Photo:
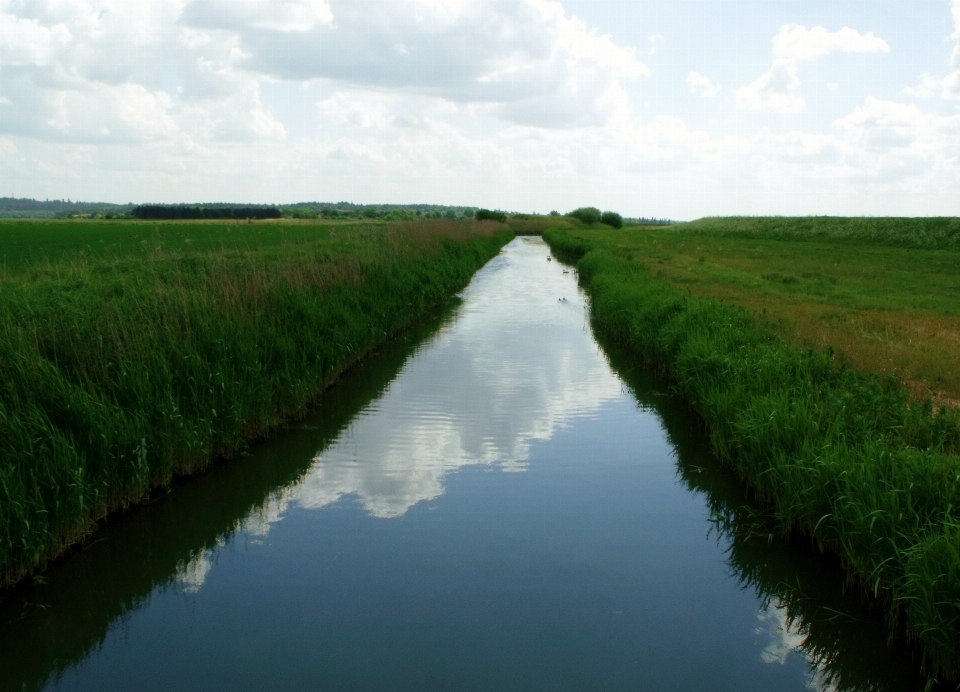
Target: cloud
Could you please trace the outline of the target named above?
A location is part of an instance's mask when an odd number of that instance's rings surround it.
[[[649,55],[655,55],[664,41],[664,37],[658,33],[647,37],[648,45],[648,51]]]
[[[719,84],[713,84],[709,78],[695,71],[688,72],[686,83],[690,92],[706,98],[711,98],[715,96],[720,92],[721,88]]]
[[[799,70],[795,60],[787,59],[779,59],[774,61],[770,69],[751,83],[738,89],[736,93],[737,104],[739,108],[756,111],[769,110],[781,113],[797,113],[805,108],[806,102],[798,93],[800,85]]]
[[[263,24],[261,2],[238,5],[220,0],[194,0],[185,7],[181,21],[184,25],[207,30],[230,30],[237,33],[246,68],[282,80],[330,79],[348,85],[402,90],[409,93],[442,97],[455,102],[489,104],[502,119],[551,127],[594,125],[613,118],[625,108],[620,81],[649,75],[649,68],[637,60],[633,50],[618,46],[610,37],[591,30],[579,18],[568,16],[560,3],[543,0],[433,0],[333,0],[327,5],[332,19],[293,34]]]
[[[784,25],[773,41],[774,54],[777,59],[796,61],[810,61],[834,52],[855,53],[888,53],[890,49],[886,41],[869,32],[864,35],[846,26],[837,32],[830,32],[823,27],[818,26],[811,29],[798,25]]]
[[[917,86],[911,87],[907,87],[903,90],[905,94],[920,98],[928,98],[941,94],[943,79],[935,77],[926,72],[922,74]]]
[[[784,25],[773,41],[774,61],[770,69],[751,83],[737,90],[737,106],[743,109],[756,111],[767,110],[786,114],[799,112],[805,108],[806,102],[799,93],[800,83],[798,62],[811,61],[834,52],[855,53],[885,53],[890,51],[888,43],[870,32],[864,35],[846,26],[835,33],[818,26],[811,29],[798,25]]]
[[[952,7],[952,14],[954,22],[954,30],[952,37],[955,42],[951,58],[951,61],[954,71],[948,74],[942,81],[942,97],[946,99],[960,99],[960,0],[953,0]]]
[[[259,80],[241,68],[243,57],[235,36],[200,32],[176,24],[185,2],[98,0],[39,0],[29,3],[0,3],[0,96],[6,103],[0,123],[0,134],[38,138],[53,142],[104,145],[148,144],[195,151],[201,142],[283,139],[285,129],[262,104]],[[247,0],[238,4],[260,11],[263,22],[297,19],[289,3],[271,4],[273,14],[264,14],[263,3]],[[303,5],[322,15],[325,3],[315,1]]]
[[[950,38],[954,40],[954,45],[951,56],[951,65],[953,71],[942,77],[925,72],[921,76],[917,86],[903,88],[904,94],[918,98],[927,98],[938,96],[947,100],[955,100],[960,99],[960,0],[953,0],[951,8],[954,24],[954,30]]]
[[[9,66],[44,65],[53,60],[59,50],[70,42],[72,35],[68,28],[62,23],[51,26],[45,26],[35,19],[23,18],[0,11],[0,35],[3,39],[0,43],[0,65]]]

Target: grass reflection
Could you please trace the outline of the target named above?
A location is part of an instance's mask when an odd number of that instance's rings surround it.
[[[796,535],[784,540],[772,516],[754,501],[736,474],[712,456],[707,436],[694,412],[672,390],[670,382],[638,364],[630,355],[601,333],[595,334],[609,362],[635,396],[640,406],[657,413],[676,452],[678,477],[689,490],[702,495],[708,504],[712,538],[725,545],[731,574],[743,588],[754,592],[761,603],[757,629],[778,637],[765,648],[761,657],[772,665],[781,664],[791,648],[810,662],[809,688],[842,692],[903,692],[941,688],[927,681],[920,671],[918,651],[905,642],[901,632],[889,633],[882,610],[861,598],[859,589],[844,589],[844,573],[836,556],[819,553],[809,540]]]

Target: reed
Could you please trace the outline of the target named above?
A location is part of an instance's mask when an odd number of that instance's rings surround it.
[[[513,234],[497,223],[426,221],[395,225],[376,224],[329,227],[277,224],[239,228],[235,225],[117,224],[91,232],[150,236],[123,249],[93,248],[86,252],[33,254],[4,276],[0,289],[0,583],[9,584],[36,569],[90,532],[92,524],[109,513],[145,499],[153,489],[231,455],[303,411],[345,368],[457,291]],[[86,230],[81,224],[46,224],[45,233],[70,235],[67,246]]]
[[[759,500],[769,506],[783,533],[807,533],[821,548],[839,553],[849,580],[886,605],[892,628],[901,628],[919,643],[928,672],[956,676],[960,671],[960,522],[955,518],[960,501],[960,423],[956,412],[912,400],[897,381],[838,365],[829,350],[800,349],[782,340],[743,307],[694,296],[657,277],[645,264],[629,259],[618,245],[584,231],[555,229],[543,235],[555,252],[577,262],[580,277],[587,287],[595,326],[641,359],[668,374],[705,423],[714,452],[741,474]]]

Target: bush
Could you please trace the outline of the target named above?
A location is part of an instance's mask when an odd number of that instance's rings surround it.
[[[474,214],[477,221],[489,220],[496,221],[501,223],[505,223],[507,218],[505,213],[497,211],[493,211],[485,209],[480,209]]]
[[[617,229],[622,228],[623,224],[623,219],[621,215],[615,212],[607,211],[602,214],[600,221],[604,224]]]
[[[568,213],[566,216],[577,219],[583,223],[589,225],[601,221],[601,213],[599,209],[592,207],[582,207]]]

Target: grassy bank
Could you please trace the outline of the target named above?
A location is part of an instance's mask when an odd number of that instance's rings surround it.
[[[639,228],[617,231],[583,228],[549,230],[544,237],[557,253],[575,260],[591,299],[591,311],[595,326],[635,354],[666,372],[704,420],[715,453],[738,470],[760,500],[769,505],[783,531],[808,533],[822,548],[838,552],[851,581],[886,604],[892,626],[918,641],[929,671],[951,675],[960,673],[960,522],[955,518],[960,500],[960,427],[955,413],[911,401],[906,389],[893,380],[839,365],[827,350],[803,349],[776,334],[769,322],[740,305],[703,296],[668,274],[657,275],[656,259],[638,249],[654,241],[631,238],[649,232]],[[691,242],[688,237],[670,242]]]
[[[231,455],[291,417],[299,414],[343,369],[457,290],[513,235],[503,225],[437,221],[402,224],[233,223],[73,222],[11,222],[0,225],[6,255],[0,282],[0,582],[10,583],[39,566],[88,533],[92,523],[112,511],[143,500],[154,487],[203,468],[213,459]]]
[[[960,405],[960,265],[960,221],[953,219],[773,219],[708,219],[662,229],[593,230],[591,235],[648,267],[652,273],[694,295],[744,306],[785,341],[804,348],[833,348],[838,360],[857,369],[897,376],[918,400],[932,395],[936,404]]]

